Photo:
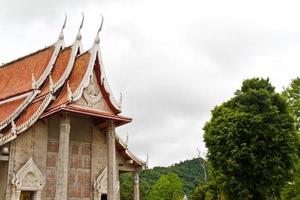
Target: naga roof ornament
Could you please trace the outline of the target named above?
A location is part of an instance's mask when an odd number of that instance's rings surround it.
[[[37,89],[37,85],[36,80],[33,72],[32,74],[32,89],[35,90]]]
[[[16,126],[13,120],[12,119],[11,125],[12,129],[11,127],[12,133],[16,134],[17,130],[16,132]]]
[[[71,102],[73,98],[72,89],[71,91],[70,85],[68,80],[67,85],[68,99],[69,102]]]
[[[53,80],[51,74],[49,76],[49,84],[50,92],[53,93],[54,91],[54,85]]]

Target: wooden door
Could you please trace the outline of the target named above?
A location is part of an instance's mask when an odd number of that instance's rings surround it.
[[[33,200],[33,192],[29,191],[22,191],[20,196],[20,200]]]

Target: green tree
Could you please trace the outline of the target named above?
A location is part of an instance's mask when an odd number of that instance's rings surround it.
[[[293,114],[298,132],[298,137],[300,136],[299,132],[300,126],[300,79],[299,77],[295,79],[294,79],[288,87],[282,93],[285,98],[290,105],[290,109],[292,114]],[[294,171],[293,177],[292,181],[287,183],[283,188],[281,196],[283,200],[300,200],[300,163],[299,154],[298,156],[298,163]]]
[[[211,167],[209,162],[208,164],[208,173],[207,182],[201,182],[192,195],[191,194],[190,200],[223,200],[222,195],[219,190],[218,186],[216,182],[214,171],[211,170]]]
[[[195,190],[193,194],[191,196],[190,200],[218,200],[217,193],[215,186],[210,183],[206,184],[205,183],[201,183]]]
[[[297,166],[294,173],[292,181],[287,183],[284,187],[281,194],[281,198],[284,200],[300,200],[300,162],[298,162]]]
[[[153,186],[146,199],[149,200],[182,200],[183,196],[183,186],[178,176],[175,174],[170,173],[162,176],[159,179]]]
[[[130,172],[129,174],[123,175],[120,176],[120,191],[121,199],[124,200],[132,200],[133,198],[133,186],[132,175]]]
[[[191,200],[205,200],[207,189],[208,191],[207,186],[207,185],[202,183],[195,189],[195,190],[190,199]]]
[[[295,79],[294,79],[289,86],[284,90],[282,94],[286,99],[290,106],[291,113],[292,113],[294,117],[296,122],[297,130],[299,130],[300,126],[300,79],[299,77]]]
[[[212,110],[212,117],[210,121],[206,123],[204,129],[205,133],[204,138],[208,151],[208,159],[216,176],[216,181],[226,199],[243,200],[248,199],[263,200],[278,197],[282,187],[286,182],[290,180],[291,172],[297,157],[297,147],[298,139],[294,124],[294,120],[288,109],[288,104],[280,94],[276,93],[274,87],[270,84],[268,79],[253,78],[244,81],[240,90],[237,90],[233,98]]]
[[[181,163],[174,164],[168,167],[155,167],[152,169],[148,169],[141,171],[140,176],[140,199],[145,200],[152,187],[158,180],[162,175],[172,173],[176,174],[180,179],[183,185],[184,195],[185,193],[188,197],[188,199],[200,182],[204,180],[204,171],[202,166],[197,157],[197,159],[193,159],[179,162]],[[132,173],[124,173],[126,174],[121,174],[120,178],[121,200],[132,200],[132,187],[133,189]]]

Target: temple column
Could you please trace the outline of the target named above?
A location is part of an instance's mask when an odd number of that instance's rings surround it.
[[[115,127],[114,121],[110,120],[108,122],[107,132],[106,130],[108,149],[108,165],[107,188],[107,196],[108,200],[116,200],[117,198],[117,174],[116,155],[116,147],[115,142],[116,138]]]
[[[133,200],[138,200],[140,199],[139,188],[139,173],[138,171],[134,171],[133,174],[134,183],[133,186],[134,187],[133,190]]]
[[[67,113],[63,113],[60,117],[60,132],[59,149],[57,165],[56,189],[55,200],[66,200],[67,198],[68,178],[68,171],[69,151],[69,146],[70,126],[70,117]]]

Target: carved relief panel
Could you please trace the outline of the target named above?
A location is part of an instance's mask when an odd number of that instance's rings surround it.
[[[13,187],[12,188],[12,193],[11,200],[18,200],[20,199],[20,195],[22,191],[30,191],[35,192],[34,195],[34,200],[40,200],[41,198],[41,194],[46,182],[46,180],[43,174],[40,170],[35,163],[31,157],[22,168],[15,174],[13,174],[12,183]]]
[[[112,113],[111,109],[109,107],[104,99],[97,81],[95,73],[90,80],[89,84],[83,91],[82,97],[80,99],[75,102],[75,104],[79,105],[93,109],[106,112]]]

